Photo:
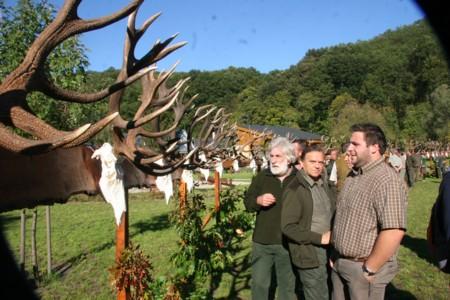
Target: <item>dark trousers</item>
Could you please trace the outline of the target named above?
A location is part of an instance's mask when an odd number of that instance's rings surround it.
[[[277,299],[282,300],[287,299],[285,300],[297,299],[295,293],[295,277],[289,255],[288,250],[281,245],[265,245],[253,242],[252,251],[252,282],[251,286],[252,294],[252,299],[257,300],[261,300],[270,299],[270,294],[272,274],[274,268],[277,282]]]
[[[320,264],[319,267],[306,269],[296,268],[301,281],[305,300],[329,300],[328,284],[327,259],[326,248],[316,247],[315,248],[318,258]]]
[[[349,299],[356,300],[383,300],[385,295],[385,289],[387,285],[395,276],[398,270],[397,260],[386,262],[374,276],[373,282],[369,282],[364,276],[362,269],[362,262],[358,262],[346,259],[340,258],[334,262],[331,278],[333,286],[332,300],[345,300]]]

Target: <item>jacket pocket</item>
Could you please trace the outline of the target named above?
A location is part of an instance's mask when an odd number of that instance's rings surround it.
[[[316,250],[315,250],[313,245],[309,244],[308,245],[300,244],[289,243],[289,250],[292,262],[296,267],[301,268],[314,268],[319,266]]]

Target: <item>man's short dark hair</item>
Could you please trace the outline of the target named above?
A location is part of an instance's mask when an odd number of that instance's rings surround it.
[[[295,143],[299,145],[302,150],[302,152],[305,148],[307,144],[307,141],[302,139],[294,139],[292,142],[292,144],[296,144]]]
[[[323,147],[319,144],[312,144],[308,145],[304,148],[302,153],[301,156],[301,160],[305,160],[304,159],[307,153],[312,152],[320,152],[324,153]]]
[[[387,143],[385,135],[381,128],[377,125],[370,123],[360,123],[352,125],[350,129],[352,133],[355,132],[363,132],[364,134],[364,138],[366,142],[367,146],[378,144],[380,150],[380,154],[384,154],[385,150],[386,152]]]
[[[347,150],[350,144],[350,142],[344,142],[346,143],[342,143],[341,146],[341,153],[346,153]]]

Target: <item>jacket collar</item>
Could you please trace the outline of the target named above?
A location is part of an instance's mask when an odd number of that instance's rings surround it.
[[[379,165],[384,162],[384,156],[377,160],[370,162],[367,164],[363,166],[358,169],[352,169],[353,174],[354,176],[359,175],[370,173],[370,171],[374,169]]]

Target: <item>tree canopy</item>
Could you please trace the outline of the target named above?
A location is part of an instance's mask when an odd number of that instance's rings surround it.
[[[423,141],[433,139],[449,142],[449,72],[447,62],[438,41],[426,21],[422,20],[395,30],[390,30],[370,40],[318,49],[312,49],[296,64],[285,70],[279,70],[264,74],[253,68],[234,68],[207,72],[195,70],[175,73],[171,81],[175,82],[181,78],[190,77],[187,97],[198,94],[196,105],[213,104],[225,107],[232,115],[232,120],[242,124],[283,125],[330,136],[335,139],[340,139],[350,122],[359,121],[378,122],[388,132],[392,141],[410,140]],[[35,3],[30,0],[21,0],[15,8],[8,8],[0,1],[1,22],[0,27],[0,79],[19,63],[30,43],[54,15],[54,8],[45,1]],[[55,50],[47,65],[55,82],[66,87],[97,90],[115,80],[118,70],[110,69],[100,72],[85,72],[88,65],[84,47],[77,38],[68,41]],[[72,105],[47,99],[39,111],[42,116],[62,126],[73,127],[74,123],[96,119],[107,111],[106,103],[97,103],[91,107]],[[141,90],[139,82],[126,89],[124,97],[124,114],[134,111]]]

